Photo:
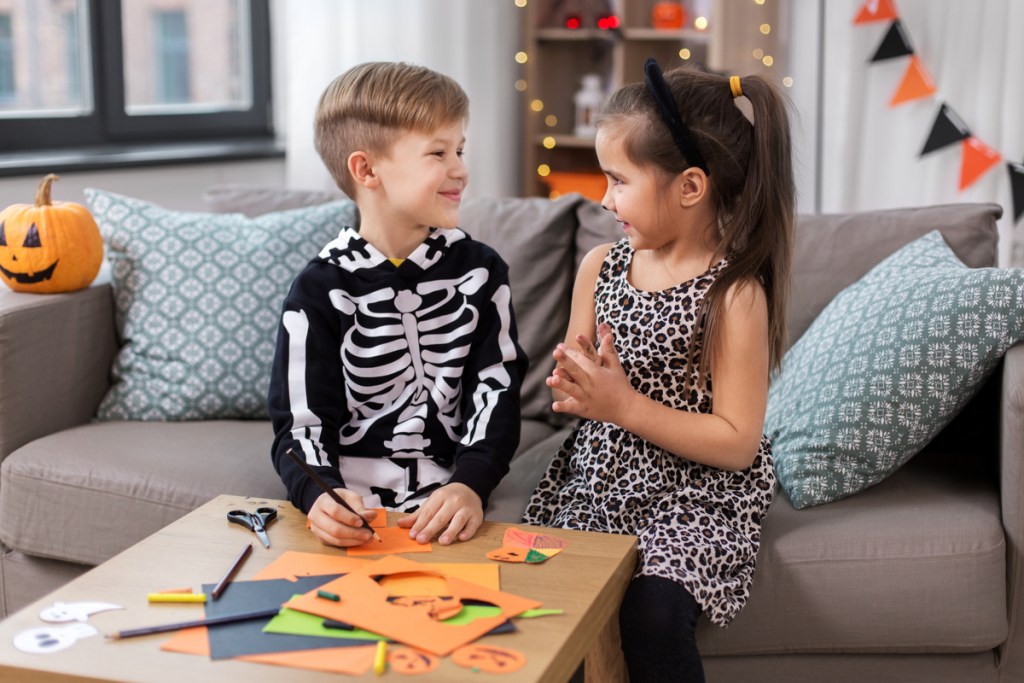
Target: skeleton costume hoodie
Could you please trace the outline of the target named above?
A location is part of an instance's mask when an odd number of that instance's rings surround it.
[[[457,229],[435,229],[398,267],[351,228],[345,228],[296,278],[284,303],[269,391],[269,410],[275,434],[271,457],[293,504],[307,512],[322,492],[286,454],[291,447],[332,486],[350,488],[364,497],[367,506],[412,511],[437,487],[457,481],[470,487],[486,506],[489,495],[508,470],[511,458],[518,445],[520,424],[519,391],[528,361],[518,342],[505,263],[494,250]]]

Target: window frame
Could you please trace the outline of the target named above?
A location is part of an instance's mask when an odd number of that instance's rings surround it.
[[[249,72],[252,101],[250,109],[209,113],[190,113],[131,115],[125,109],[121,0],[87,0],[91,70],[93,111],[79,116],[0,118],[0,150],[6,153],[59,149],[63,150],[145,143],[223,141],[227,138],[248,141],[273,141],[271,87],[270,22],[269,0],[247,0],[250,23],[250,65]]]

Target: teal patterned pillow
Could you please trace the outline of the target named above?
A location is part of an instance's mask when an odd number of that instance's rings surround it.
[[[957,258],[936,230],[897,250],[858,281],[839,293],[786,355],[770,387],[765,432],[772,439],[777,477],[796,509],[826,503],[857,493],[883,480],[925,446],[973,396],[1012,344],[1024,337],[1024,270],[1007,268],[968,268]]]
[[[90,210],[99,224],[111,270],[116,309],[116,324],[121,346],[111,371],[112,385],[98,409],[98,420],[183,420],[267,418],[266,397],[281,305],[294,276],[345,226],[355,222],[355,205],[348,200],[250,218],[243,215],[176,212],[143,201],[89,188],[85,192]]]

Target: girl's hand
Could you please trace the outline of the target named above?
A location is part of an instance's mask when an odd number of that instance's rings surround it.
[[[595,350],[588,342],[579,352],[560,343],[552,354],[559,366],[547,380],[548,386],[566,394],[567,398],[553,403],[552,407],[555,412],[571,413],[584,418],[617,423],[616,417],[626,404],[626,400],[635,393],[621,365],[613,344],[613,335],[609,325],[602,323],[598,329],[600,349]]]
[[[372,538],[372,533],[362,527],[362,520],[373,521],[377,515],[376,511],[366,508],[361,497],[356,493],[347,489],[335,488],[335,492],[359,514],[354,514],[337,503],[326,493],[319,496],[309,511],[308,518],[311,531],[323,544],[341,547],[350,547],[364,544]]]
[[[428,543],[440,533],[438,541],[442,545],[449,545],[457,540],[464,541],[470,540],[479,528],[484,518],[481,498],[466,485],[459,483],[450,483],[435,490],[415,512],[398,520],[398,527],[410,528],[410,537],[422,544]]]

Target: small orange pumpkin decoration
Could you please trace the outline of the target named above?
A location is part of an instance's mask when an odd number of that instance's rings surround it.
[[[16,291],[43,293],[69,292],[85,288],[95,279],[103,260],[103,245],[98,226],[86,207],[73,202],[51,202],[51,184],[60,177],[49,173],[39,184],[34,205],[16,203],[0,212],[0,275],[7,286]]]

